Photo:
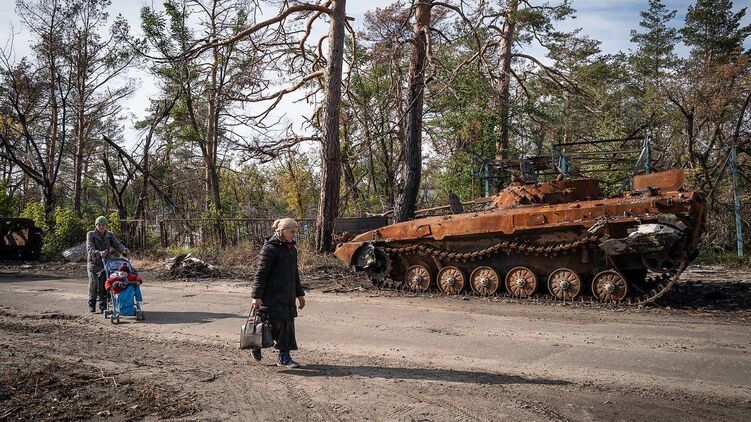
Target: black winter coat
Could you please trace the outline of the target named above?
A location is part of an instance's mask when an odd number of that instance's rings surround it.
[[[305,295],[300,279],[297,263],[297,251],[294,242],[284,242],[276,236],[271,236],[264,244],[260,252],[260,259],[252,289],[252,298],[262,299],[263,305],[259,310],[271,319],[291,319],[297,317],[296,298]]]

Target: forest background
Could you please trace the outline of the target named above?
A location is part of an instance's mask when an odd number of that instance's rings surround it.
[[[390,212],[397,222],[413,218],[416,209],[446,204],[449,191],[465,202],[484,195],[483,165],[494,160],[553,155],[556,143],[616,139],[613,144],[585,144],[580,148],[609,159],[594,165],[596,175],[614,194],[632,172],[636,159],[618,154],[632,138],[650,137],[653,169],[685,168],[689,187],[707,194],[710,213],[704,250],[731,251],[736,247],[733,186],[728,167],[736,166],[740,204],[748,204],[751,190],[751,71],[749,45],[751,26],[745,9],[725,0],[696,0],[677,10],[658,0],[645,1],[630,35],[630,47],[624,51],[602,51],[601,42],[571,27],[577,1],[496,0],[399,1],[367,11],[358,22],[347,14],[355,1],[170,0],[143,6],[138,20],[111,15],[111,0],[17,0],[13,28],[0,52],[0,216],[28,216],[46,230],[45,253],[49,257],[80,241],[96,215],[111,214],[116,230],[128,231],[116,221],[141,220],[152,226],[171,219],[277,218],[283,216],[315,219],[315,247],[320,251],[331,250],[334,218]],[[136,120],[126,106],[146,78],[157,88]],[[751,210],[741,208],[746,245],[751,231]],[[510,175],[499,173],[492,182],[502,187]],[[287,111],[310,110],[302,118]]]

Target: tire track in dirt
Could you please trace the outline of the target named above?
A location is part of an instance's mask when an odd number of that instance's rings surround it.
[[[285,374],[276,377],[279,383],[284,386],[294,399],[300,401],[304,407],[310,410],[307,417],[314,416],[313,420],[328,421],[337,421],[342,420],[339,416],[340,413],[337,409],[322,401],[314,400],[307,391],[305,386],[301,385],[303,383],[298,379],[294,379]]]
[[[441,395],[433,391],[429,391],[424,395],[420,395],[413,393],[408,389],[405,395],[417,403],[427,403],[438,408],[442,409],[450,414],[454,413],[462,416],[466,419],[460,419],[454,415],[452,415],[454,420],[469,421],[481,421],[488,420],[486,416],[481,416],[480,414],[471,412],[464,408],[456,405],[449,401],[430,399],[434,394]]]

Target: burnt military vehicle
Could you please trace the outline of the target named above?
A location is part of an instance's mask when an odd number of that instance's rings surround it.
[[[499,192],[484,210],[422,218],[386,226],[365,232],[338,246],[334,256],[358,271],[365,271],[376,285],[423,291],[435,288],[447,294],[471,291],[481,295],[507,294],[522,298],[547,293],[558,299],[569,300],[588,295],[601,302],[647,303],[655,300],[669,290],[689,263],[697,254],[698,243],[704,227],[705,203],[701,194],[684,190],[685,176],[681,169],[634,176],[631,190],[614,196],[606,196],[594,178],[561,179],[549,182],[517,181]]]
[[[0,260],[36,260],[40,258],[43,238],[43,233],[41,229],[35,226],[33,220],[25,218],[0,218]]]

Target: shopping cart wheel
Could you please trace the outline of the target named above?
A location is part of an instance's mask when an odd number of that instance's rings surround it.
[[[140,320],[144,320],[145,318],[144,314],[142,313],[144,312],[138,312],[136,316],[136,319],[140,321]]]
[[[116,318],[114,314],[114,313],[110,315],[110,320],[112,324],[120,323],[119,322],[119,317],[117,317],[117,321],[116,323]]]
[[[120,323],[120,319],[119,314],[116,318],[117,323],[116,321],[117,325],[118,324]]]

